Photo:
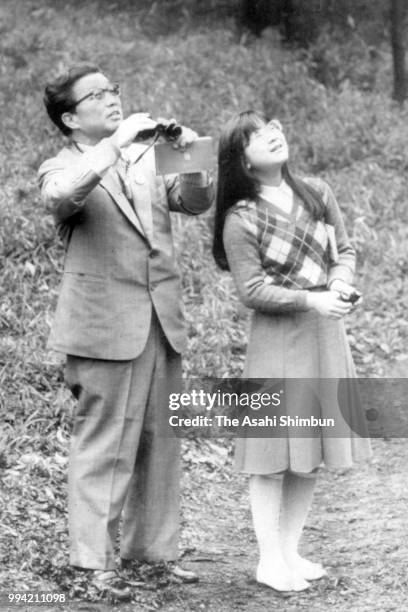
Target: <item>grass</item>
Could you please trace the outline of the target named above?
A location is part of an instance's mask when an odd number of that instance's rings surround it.
[[[217,137],[223,124],[233,113],[246,108],[260,108],[282,120],[290,143],[293,162],[302,174],[317,174],[328,181],[338,197],[358,254],[358,285],[365,295],[364,307],[356,311],[348,321],[349,335],[359,373],[363,376],[405,376],[408,358],[407,287],[408,255],[407,206],[408,110],[391,102],[391,55],[387,44],[379,40],[374,53],[357,29],[332,41],[325,31],[308,50],[282,48],[276,36],[242,37],[229,19],[194,26],[178,13],[176,24],[166,33],[163,22],[149,14],[141,24],[139,6],[128,3],[26,1],[21,3],[4,0],[0,8],[1,51],[0,98],[2,110],[0,164],[0,272],[0,467],[2,471],[2,532],[0,540],[6,584],[11,588],[33,588],[40,575],[52,585],[64,583],[66,555],[65,478],[72,403],[62,384],[62,357],[45,349],[63,261],[63,250],[55,235],[52,220],[45,215],[36,185],[36,171],[41,162],[61,148],[61,138],[47,120],[41,101],[44,82],[57,68],[78,60],[93,60],[123,85],[126,112],[147,108],[154,116],[174,116],[200,133]],[[244,360],[248,312],[238,304],[229,276],[216,270],[210,254],[212,213],[197,219],[174,217],[174,226],[187,313],[189,343],[183,364],[186,376],[239,376]]]

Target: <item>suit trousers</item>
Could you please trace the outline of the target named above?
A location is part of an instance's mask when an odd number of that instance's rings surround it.
[[[181,378],[181,358],[169,345],[156,316],[153,312],[147,343],[141,355],[132,361],[106,361],[67,355],[66,381],[77,401],[71,445],[68,481],[68,505],[71,564],[82,568],[111,569],[115,567],[115,546],[122,514],[120,552],[121,558],[154,561],[176,559],[178,552],[179,514],[180,442],[163,429],[163,421],[168,415],[168,395],[163,392],[163,380],[174,391],[178,391]]]

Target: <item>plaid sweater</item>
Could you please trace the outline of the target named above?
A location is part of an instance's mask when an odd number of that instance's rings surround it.
[[[325,288],[335,279],[341,279],[349,283],[353,282],[355,254],[347,236],[339,207],[329,186],[322,179],[308,178],[306,181],[321,193],[326,207],[325,219],[315,221],[305,209],[301,200],[294,193],[294,206],[291,214],[287,214],[271,203],[261,198],[256,201],[241,201],[231,208],[225,222],[224,233],[224,244],[229,264],[240,298],[248,307],[267,312],[281,312],[306,310],[306,289]]]

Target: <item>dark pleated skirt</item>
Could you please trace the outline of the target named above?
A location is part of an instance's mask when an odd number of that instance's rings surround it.
[[[308,474],[323,464],[331,468],[350,467],[354,461],[368,459],[371,455],[371,447],[366,428],[363,410],[356,391],[355,370],[343,322],[322,317],[314,311],[276,315],[270,315],[258,312],[253,315],[247,352],[244,377],[252,379],[276,379],[284,381],[286,415],[303,418],[312,415],[325,419],[333,418],[335,424],[334,428],[318,427],[311,430],[300,427],[275,428],[271,437],[241,437],[236,439],[235,466],[238,471],[253,474],[269,474],[289,471]]]

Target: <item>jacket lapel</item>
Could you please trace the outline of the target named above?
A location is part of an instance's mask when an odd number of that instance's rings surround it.
[[[140,219],[135,210],[123,192],[118,180],[114,175],[114,171],[109,170],[101,180],[100,184],[109,194],[125,216],[130,222],[142,235],[147,237]]]
[[[150,157],[150,162],[153,154],[153,150],[148,150],[144,156],[135,164],[141,153],[146,150],[146,146],[135,144],[127,149],[125,154],[130,163],[129,170],[130,182],[134,204],[146,236],[151,244],[153,241],[153,225],[151,196],[148,177],[151,173],[151,168],[147,163]]]
[[[145,234],[149,242],[153,243],[153,228],[152,209],[151,196],[147,176],[138,169],[137,167],[131,166],[129,172],[131,180],[130,183],[134,205]]]
[[[107,191],[115,203],[129,221],[142,236],[146,238],[151,242],[152,230],[152,225],[147,233],[144,228],[144,224],[139,216],[123,192],[121,186],[114,170],[110,168],[98,184]],[[82,155],[82,150],[72,145],[67,149],[72,155],[77,156]],[[148,205],[151,211],[151,202],[149,189],[147,185],[147,200],[144,206]]]

